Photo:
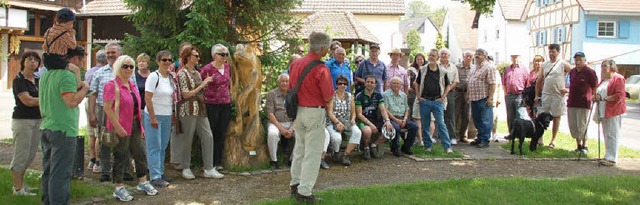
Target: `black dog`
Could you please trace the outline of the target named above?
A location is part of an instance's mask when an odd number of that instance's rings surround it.
[[[512,123],[512,128],[511,132],[508,137],[512,141],[511,148],[511,154],[515,154],[514,149],[515,139],[519,139],[519,145],[520,155],[523,155],[522,148],[523,143],[526,138],[531,138],[530,146],[530,151],[534,151],[537,149],[538,141],[542,136],[544,132],[549,126],[550,122],[553,120],[553,116],[549,113],[540,113],[533,121],[522,119],[515,119]]]

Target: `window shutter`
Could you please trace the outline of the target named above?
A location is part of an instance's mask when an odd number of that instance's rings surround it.
[[[598,24],[597,20],[593,19],[590,19],[586,21],[586,36],[589,37],[597,37]]]
[[[545,30],[541,32],[541,42],[542,40],[541,44],[543,45],[547,45],[547,30]]]
[[[535,32],[535,46],[540,46],[540,32]]]
[[[544,0],[536,0],[536,5],[537,7],[541,7],[542,5],[542,1]]]
[[[548,5],[549,4],[549,0],[543,0],[543,5]]]
[[[619,23],[619,30],[618,34],[619,38],[629,38],[630,28],[630,21],[628,20],[620,20]]]

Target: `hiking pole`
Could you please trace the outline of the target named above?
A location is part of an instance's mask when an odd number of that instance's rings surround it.
[[[598,160],[602,159],[601,158],[601,141],[600,143],[601,129],[602,119],[597,119],[600,121],[596,124],[598,124]],[[602,118],[603,117],[601,112],[600,111],[599,107],[600,102],[598,101],[596,105],[598,108],[598,118]],[[598,163],[598,167],[602,166],[601,165],[601,163]],[[599,94],[596,96],[600,96]]]
[[[583,141],[580,146],[581,146],[582,149],[585,149],[586,141],[587,141],[586,136],[587,138],[587,133],[589,126],[589,121],[590,123],[592,113],[596,103],[596,101],[595,100],[592,104],[591,108],[587,117],[587,125],[586,125],[584,133],[582,137]],[[580,148],[579,151],[580,149],[578,161],[580,161],[583,154],[582,150]]]

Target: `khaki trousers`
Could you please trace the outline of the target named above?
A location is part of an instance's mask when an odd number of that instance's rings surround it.
[[[291,180],[290,185],[298,184],[298,193],[305,196],[311,195],[319,172],[319,167],[321,159],[322,150],[324,145],[325,137],[324,129],[325,121],[325,108],[316,108],[298,107],[297,118],[294,123],[296,134],[295,146],[293,152],[293,159],[291,169]]]

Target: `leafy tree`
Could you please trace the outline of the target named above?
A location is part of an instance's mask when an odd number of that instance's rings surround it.
[[[423,52],[423,48],[421,45],[421,38],[417,30],[413,29],[407,33],[407,35],[406,39],[408,48],[411,49],[410,58],[410,59],[414,59],[415,55],[418,53],[419,53]]]
[[[144,52],[154,54],[160,50],[168,49],[174,52],[174,58],[178,57],[177,48],[181,42],[189,42],[199,48],[202,57],[201,64],[211,61],[210,48],[214,45],[220,43],[228,47],[233,52],[237,43],[252,43],[259,44],[264,53],[261,57],[261,61],[265,67],[273,64],[280,59],[272,59],[275,55],[287,52],[283,48],[289,48],[291,42],[296,42],[295,32],[299,31],[300,25],[298,21],[290,12],[286,12],[300,5],[301,0],[274,0],[252,1],[222,0],[217,1],[203,0],[167,0],[163,1],[149,0],[124,0],[130,9],[137,12],[127,17],[140,33],[140,36],[126,34],[124,45],[125,52],[134,55]],[[276,48],[270,48],[276,45],[272,42],[285,42]]]
[[[446,42],[444,40],[441,32],[438,32],[437,37],[435,44],[436,49],[438,49],[439,50],[448,46]]]
[[[471,9],[476,11],[480,14],[486,14],[491,13],[496,0],[464,0],[461,2],[468,2],[471,7]]]
[[[423,17],[427,17],[431,10],[430,6],[423,1],[419,0],[414,0],[409,3],[407,7],[407,11],[405,15],[405,18],[410,19],[408,18]]]
[[[444,22],[445,17],[447,12],[444,8],[439,8],[434,11],[429,13],[428,16],[433,22],[438,29],[440,29],[440,28]]]

